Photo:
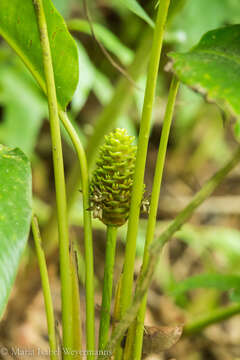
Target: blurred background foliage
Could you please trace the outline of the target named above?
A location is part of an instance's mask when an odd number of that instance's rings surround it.
[[[149,310],[147,321],[154,323],[164,323],[184,321],[231,301],[239,301],[238,278],[231,279],[226,276],[240,276],[239,260],[240,254],[240,228],[239,187],[240,167],[236,169],[226,181],[196,213],[189,224],[179,231],[169,246],[165,248],[149,298]],[[234,133],[234,120],[220,111],[216,105],[208,103],[198,94],[181,84],[170,139],[159,209],[157,232],[161,231],[175,214],[179,212],[205,180],[226,161],[237,143]],[[32,160],[35,211],[43,228],[48,223],[54,198],[50,140],[47,116],[47,105],[45,97],[25,67],[4,41],[0,39],[0,142],[14,147],[20,147]],[[79,83],[72,101],[68,107],[71,119],[86,147],[104,108],[113,97],[119,82],[124,77],[117,68],[113,66],[91,34],[91,30],[82,0],[53,0],[54,5],[64,17],[77,43],[79,59]],[[150,193],[162,122],[171,76],[166,66],[169,60],[167,54],[171,51],[186,51],[196,44],[205,32],[228,24],[240,23],[240,5],[238,0],[172,0],[165,38],[150,140],[146,174],[147,195]],[[152,1],[114,0],[86,0],[96,36],[111,56],[122,68],[127,69],[135,57],[135,53],[154,24]],[[123,110],[116,109],[115,125],[126,128],[137,139],[145,82],[145,65],[134,86],[128,81],[128,105],[118,101]],[[202,340],[201,345],[194,343],[187,357],[186,352],[190,345],[184,343],[184,350],[178,350],[179,359],[236,359],[240,354],[239,348],[230,353],[219,341],[223,337],[222,328],[209,333],[209,338]],[[95,265],[98,269],[96,282],[101,281],[103,275],[104,241],[102,226],[98,220],[94,220],[95,238]],[[79,239],[79,249],[83,248],[81,232],[76,226],[82,225],[81,210],[81,198],[80,194],[70,214],[73,236]],[[76,157],[67,135],[63,128],[63,142],[67,178],[76,161]],[[136,270],[140,267],[146,224],[145,220],[141,219],[138,240],[138,257]],[[22,265],[32,266],[31,243]],[[119,243],[117,273],[121,271],[123,243]],[[48,257],[50,262],[54,262],[52,255],[57,245],[50,247]],[[202,273],[203,279],[198,277],[187,283],[184,279]],[[237,337],[229,335],[228,344],[234,343]],[[123,240],[126,229],[122,226],[119,237]],[[231,286],[219,286],[221,282],[230,282]],[[226,325],[231,334],[233,323]],[[210,345],[211,356],[205,351]],[[148,59],[148,53],[146,49],[144,62]],[[79,251],[79,262],[84,261]],[[84,282],[84,273],[79,276]],[[163,308],[168,310],[163,315]],[[167,293],[164,297],[163,290]]]

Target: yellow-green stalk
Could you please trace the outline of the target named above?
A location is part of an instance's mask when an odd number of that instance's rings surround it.
[[[108,341],[110,318],[113,274],[115,255],[117,232],[117,228],[125,223],[128,219],[131,196],[136,155],[136,146],[133,145],[134,138],[128,135],[126,129],[116,129],[105,137],[105,143],[100,149],[99,156],[96,168],[94,172],[90,186],[90,197],[91,209],[95,218],[99,218],[107,227],[107,237],[103,289],[99,335],[99,350],[103,350]]]

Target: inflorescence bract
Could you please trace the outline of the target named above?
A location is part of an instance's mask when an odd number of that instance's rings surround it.
[[[93,217],[98,218],[106,225],[119,226],[123,225],[128,220],[134,171],[136,156],[136,148],[133,144],[134,137],[128,135],[126,130],[117,128],[105,137],[105,144],[101,146],[96,168],[94,172],[90,186],[90,192],[91,210],[93,210]]]

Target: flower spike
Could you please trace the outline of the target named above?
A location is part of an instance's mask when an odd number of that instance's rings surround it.
[[[91,208],[93,211],[93,217],[98,218],[106,225],[119,226],[123,225],[128,220],[133,180],[133,176],[136,158],[136,146],[133,145],[134,137],[128,135],[126,130],[117,128],[112,132],[105,136],[105,144],[100,149],[99,156],[96,169],[93,173],[92,180],[90,186],[90,194]]]

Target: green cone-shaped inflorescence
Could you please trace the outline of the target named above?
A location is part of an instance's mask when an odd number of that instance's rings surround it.
[[[97,162],[97,166],[93,174],[92,180],[90,185],[91,207],[93,211],[93,216],[100,219],[106,225],[120,226],[124,224],[128,218],[129,214],[130,201],[133,181],[133,176],[136,157],[136,148],[133,144],[134,137],[128,135],[126,130],[118,128],[105,137],[105,143],[100,149],[99,158]]]

